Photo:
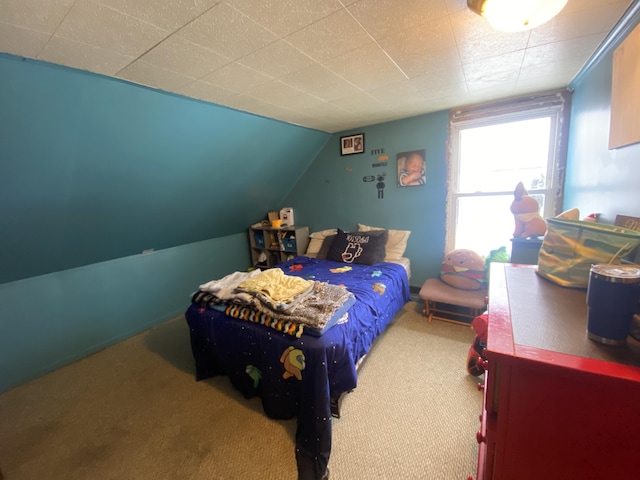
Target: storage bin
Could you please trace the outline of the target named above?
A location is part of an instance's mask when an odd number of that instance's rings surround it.
[[[296,240],[295,238],[283,238],[282,241],[283,246],[283,250],[288,251],[296,251],[297,247]]]
[[[595,264],[620,264],[622,259],[640,245],[640,232],[602,223],[554,218],[547,218],[547,231],[543,239],[542,246],[539,252],[537,274],[563,287],[587,288],[591,266]]]
[[[261,234],[256,232],[255,234],[254,232],[254,241],[256,246],[260,248],[264,248],[265,246],[264,235]]]

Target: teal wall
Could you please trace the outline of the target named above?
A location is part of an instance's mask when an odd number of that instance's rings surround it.
[[[201,283],[247,267],[250,263],[246,231],[249,224],[264,218],[268,209],[281,207],[283,199],[331,135],[97,75],[0,53],[0,391],[29,380],[183,312],[189,304],[190,294]],[[155,253],[139,255],[145,249],[155,249]]]
[[[328,134],[76,70],[0,54],[0,283],[136,254],[151,248],[162,249],[245,231],[248,224],[264,217],[267,209],[276,207],[327,140]]]
[[[337,227],[354,230],[357,223],[412,231],[406,254],[411,259],[412,287],[437,274],[445,248],[448,112],[440,112],[331,135],[83,72],[0,54],[0,385],[0,392],[73,361],[183,312],[196,285],[249,265],[246,226],[263,217],[267,209],[294,206],[297,224],[309,225],[312,230]],[[608,222],[619,214],[640,216],[640,144],[612,151],[607,150],[610,105],[611,55],[607,55],[576,87],[573,97],[564,208],[578,207],[583,213],[600,212]],[[426,149],[427,185],[397,188],[396,155],[400,152]],[[340,135],[365,133],[365,154],[340,156]],[[363,182],[364,177],[384,174],[384,198],[378,198],[376,182]],[[387,166],[373,167],[379,148],[389,157]],[[157,249],[153,254],[139,255],[147,248]]]
[[[311,231],[337,227],[347,230],[355,229],[359,223],[386,228],[412,231],[405,256],[410,257],[412,275],[410,282],[412,286],[421,286],[426,278],[438,275],[444,252],[446,209],[446,181],[447,173],[446,154],[448,135],[448,111],[430,114],[362,128],[334,135],[283,202],[294,207],[296,223],[309,225]],[[426,186],[398,187],[397,163],[396,159],[399,152],[426,149]],[[340,136],[356,133],[365,133],[365,152],[361,154],[341,156],[339,150]],[[364,182],[362,177],[379,175],[386,173],[383,199],[378,199],[376,181]],[[389,157],[386,167],[375,167],[378,155],[370,152],[378,149],[384,149],[384,154]]]
[[[565,184],[564,209],[579,208],[582,215],[593,213],[601,213],[601,220],[608,223],[613,223],[617,214],[640,217],[640,143],[608,151],[608,146],[611,106],[612,66],[613,54],[609,52],[592,70],[588,72],[576,87],[572,99],[572,113],[569,140],[569,151],[567,163],[567,176]]]
[[[249,262],[246,233],[229,236],[166,249],[148,254],[131,256],[21,280],[0,285],[0,392],[55,369],[184,312],[193,293],[201,283],[223,276],[233,271],[245,269]]]

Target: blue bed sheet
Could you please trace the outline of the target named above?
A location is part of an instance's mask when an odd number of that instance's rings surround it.
[[[344,286],[355,296],[356,302],[348,311],[348,321],[333,326],[321,336],[305,334],[298,338],[263,325],[230,317],[217,310],[192,304],[186,312],[198,380],[218,375],[227,375],[234,386],[246,397],[261,396],[264,412],[271,418],[285,419],[297,416],[296,447],[295,452],[299,479],[309,480],[322,479],[326,471],[331,449],[331,399],[357,387],[356,363],[370,348],[375,339],[382,333],[394,316],[410,299],[407,274],[402,266],[386,262],[371,266],[346,264],[304,257],[297,257],[277,266],[288,274]]]

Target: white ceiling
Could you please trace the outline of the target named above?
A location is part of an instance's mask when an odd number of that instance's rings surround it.
[[[491,29],[484,19],[468,10],[463,0],[0,0],[0,51],[85,70],[308,127],[333,132],[489,100],[567,86],[633,1],[629,0],[570,0],[559,16],[534,30],[517,33],[500,33]]]

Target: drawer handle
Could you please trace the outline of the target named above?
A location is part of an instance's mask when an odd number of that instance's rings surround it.
[[[478,391],[482,391],[486,388],[485,387],[484,383],[478,383],[477,385],[477,389]]]
[[[477,432],[476,435],[476,439],[478,444],[486,442],[486,438],[487,437],[483,436],[481,432]]]
[[[486,371],[488,367],[488,361],[483,359],[484,358],[479,358],[476,363],[476,367],[480,370],[482,371]]]

